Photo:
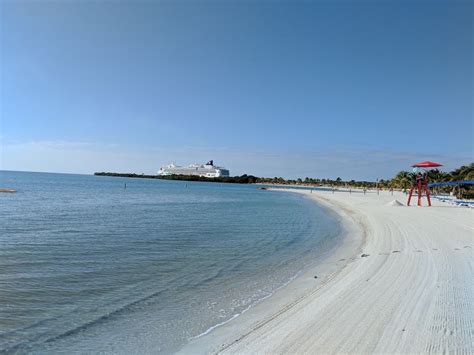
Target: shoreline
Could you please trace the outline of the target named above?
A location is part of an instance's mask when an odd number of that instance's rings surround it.
[[[247,335],[247,332],[271,320],[283,310],[287,310],[299,303],[321,288],[326,282],[340,272],[356,259],[362,249],[365,237],[364,221],[357,220],[361,216],[357,216],[349,209],[338,210],[329,201],[317,199],[303,191],[294,189],[270,188],[274,191],[296,193],[302,194],[312,202],[328,210],[337,219],[341,226],[341,234],[336,237],[340,239],[337,244],[317,257],[313,263],[305,269],[300,271],[287,283],[278,288],[275,292],[235,317],[215,326],[203,333],[193,338],[177,352],[181,354],[198,353],[217,353],[224,350]]]
[[[192,341],[182,348],[181,353],[197,352],[202,353],[336,353],[343,352],[370,353],[474,352],[473,317],[474,312],[473,257],[474,215],[472,209],[450,206],[436,200],[431,208],[396,206],[390,202],[397,199],[403,203],[406,196],[399,192],[362,195],[337,192],[277,189],[305,194],[325,206],[334,209],[348,226],[358,227],[366,239],[360,239],[359,248],[352,248],[352,255],[342,267],[335,260],[325,259],[318,271],[316,266],[297,278],[282,290],[258,305],[252,310],[196,341]],[[310,282],[311,273],[319,272],[325,277],[309,291],[301,286]],[[343,243],[350,242],[355,235],[349,229]],[[335,250],[332,258],[345,249],[341,246]],[[323,267],[333,265],[332,270]]]

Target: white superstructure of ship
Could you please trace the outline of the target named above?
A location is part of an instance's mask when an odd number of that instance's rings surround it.
[[[216,166],[213,164],[213,160],[211,160],[205,164],[192,164],[187,167],[183,167],[176,165],[172,163],[165,166],[162,166],[158,172],[158,175],[164,176],[175,175],[191,175],[212,178],[221,177],[225,177],[229,176],[229,170],[222,167]]]

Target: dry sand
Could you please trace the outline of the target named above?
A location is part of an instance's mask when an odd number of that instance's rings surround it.
[[[280,354],[323,353],[435,353],[445,352],[474,353],[474,213],[473,209],[451,206],[434,200],[431,208],[399,206],[394,200],[405,203],[406,197],[401,193],[361,193],[310,191],[297,190],[339,212],[351,231],[358,226],[366,238],[358,238],[358,247],[350,243],[356,232],[347,236],[348,243],[333,256],[337,258],[350,251],[353,257],[348,257],[342,266],[336,268],[334,259],[326,263],[327,268],[319,269],[321,282],[309,290],[290,284],[280,297],[262,304],[225,326],[189,345],[183,352],[264,353]],[[309,275],[300,278],[299,282],[309,282]]]

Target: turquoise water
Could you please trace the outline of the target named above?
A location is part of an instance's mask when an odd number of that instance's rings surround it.
[[[58,174],[6,172],[0,173],[0,187],[18,189],[17,194],[0,193],[0,351],[37,352],[104,351],[150,351],[167,353],[175,351],[192,338],[209,332],[214,327],[234,318],[293,278],[319,255],[335,245],[340,226],[332,214],[298,194],[257,190],[255,186],[210,183],[184,182]]]

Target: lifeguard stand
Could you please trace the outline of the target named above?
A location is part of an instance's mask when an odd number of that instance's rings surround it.
[[[428,185],[429,181],[427,171],[428,167],[429,168],[439,167],[443,165],[438,163],[429,161],[425,161],[412,165],[415,174],[408,198],[407,205],[410,206],[410,202],[414,191],[417,190],[418,196],[418,206],[422,206],[422,196],[424,192],[427,199],[428,206],[431,206],[430,193]],[[417,169],[419,168],[423,169],[420,171]]]

